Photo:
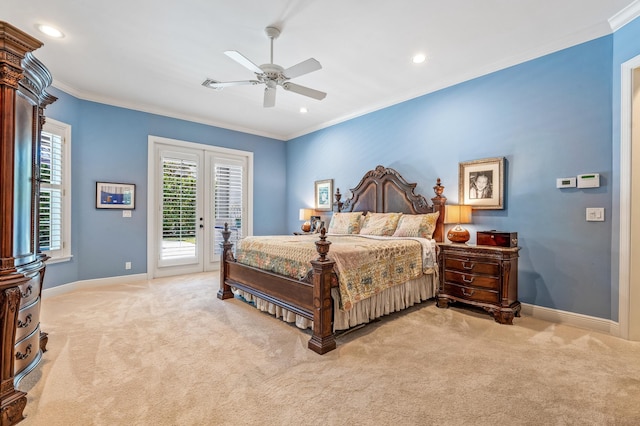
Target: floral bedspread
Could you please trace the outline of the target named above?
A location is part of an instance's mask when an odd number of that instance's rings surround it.
[[[342,310],[348,310],[357,302],[370,297],[385,289],[419,277],[423,274],[435,273],[435,246],[432,241],[419,238],[376,237],[359,235],[330,235],[327,239],[331,244],[328,257],[336,262],[334,270],[338,276]],[[311,268],[310,261],[318,257],[314,242],[318,240],[318,234],[313,235],[247,237],[239,241],[236,251],[236,260],[240,263],[301,280]]]

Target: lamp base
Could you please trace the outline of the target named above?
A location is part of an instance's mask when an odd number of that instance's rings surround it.
[[[301,229],[304,232],[309,232],[311,229],[311,225],[310,221],[306,221],[302,224]]]
[[[470,234],[467,230],[463,228],[458,224],[448,232],[447,237],[452,243],[466,243],[470,238]]]

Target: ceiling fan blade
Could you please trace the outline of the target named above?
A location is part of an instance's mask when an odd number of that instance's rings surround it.
[[[282,87],[286,90],[319,100],[321,100],[325,98],[327,94],[323,92],[303,86],[299,85],[289,82],[282,83]]]
[[[314,58],[311,58],[292,66],[283,71],[283,74],[289,79],[291,79],[315,71],[320,70],[322,67],[320,63]]]
[[[263,107],[267,108],[268,107],[273,107],[275,106],[276,94],[276,90],[277,89],[273,88],[266,87],[264,92],[264,96]]]
[[[227,56],[234,60],[241,65],[253,72],[257,74],[261,74],[264,72],[258,66],[239,52],[233,50],[229,50],[224,52]]]
[[[222,89],[226,87],[245,85],[255,85],[261,83],[256,80],[234,81],[226,82],[221,82],[214,80],[210,79],[206,79],[202,84],[203,86],[214,89]]]

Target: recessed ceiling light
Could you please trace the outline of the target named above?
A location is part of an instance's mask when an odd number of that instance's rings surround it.
[[[412,58],[413,63],[418,64],[422,63],[426,60],[426,56],[423,54],[417,54]]]
[[[37,26],[37,28],[42,33],[54,38],[62,38],[65,36],[64,35],[61,31],[54,27],[47,25],[41,24]]]
[[[305,114],[309,111],[308,110],[306,107],[301,107],[299,111],[300,113]]]

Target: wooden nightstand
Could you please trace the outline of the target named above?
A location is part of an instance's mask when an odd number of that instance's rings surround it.
[[[508,248],[502,247],[459,244],[442,244],[438,244],[439,251],[438,258],[440,276],[440,280],[437,298],[437,306],[441,308],[448,308],[450,301],[461,302],[480,307],[492,314],[497,322],[504,324],[512,324],[514,316],[520,316],[521,303],[517,300],[518,280],[518,247]]]

